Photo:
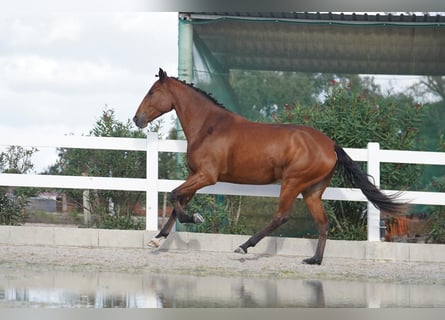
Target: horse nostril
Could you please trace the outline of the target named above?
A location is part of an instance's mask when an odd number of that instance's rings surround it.
[[[141,116],[135,115],[133,118],[133,120],[136,126],[140,128],[144,128],[145,126],[145,119],[143,115]]]

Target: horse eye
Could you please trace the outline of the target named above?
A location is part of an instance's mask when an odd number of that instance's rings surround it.
[[[154,93],[151,89],[148,93],[149,96],[153,95]]]

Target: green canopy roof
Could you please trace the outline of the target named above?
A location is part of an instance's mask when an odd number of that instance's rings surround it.
[[[193,43],[217,65],[219,70],[226,71],[233,69],[269,70],[311,72],[365,74],[423,75],[445,75],[445,16],[415,15],[341,14],[297,13],[292,12],[276,13],[207,13],[180,13],[180,23],[193,24]]]

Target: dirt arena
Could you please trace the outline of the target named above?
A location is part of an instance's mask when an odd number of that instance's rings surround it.
[[[146,248],[142,249],[90,248],[69,247],[0,245],[0,269],[15,268],[30,268],[35,270],[90,271],[108,271],[130,273],[146,272],[203,275],[245,276],[246,277],[271,277],[301,279],[328,279],[362,281],[386,282],[408,284],[430,284],[445,285],[445,263],[392,262],[384,261],[372,261],[338,258],[325,258],[321,266],[304,265],[300,262],[304,257],[294,257],[279,255],[269,255],[251,254],[241,255],[234,253],[191,251],[164,251]]]

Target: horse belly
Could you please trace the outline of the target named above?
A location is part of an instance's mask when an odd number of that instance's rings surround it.
[[[251,184],[255,185],[256,184],[260,185],[273,183],[281,179],[280,173],[275,172],[275,170],[270,171],[260,170],[262,171],[244,172],[235,172],[228,174],[221,174],[218,180],[222,182],[227,182],[241,184]]]
[[[219,181],[243,184],[267,184],[275,182],[281,179],[284,165],[284,158],[276,155],[272,156],[261,152],[251,153],[246,153],[234,152],[229,156],[229,160],[224,170],[222,170],[219,179]]]

